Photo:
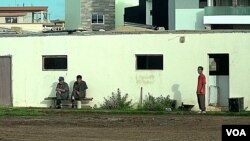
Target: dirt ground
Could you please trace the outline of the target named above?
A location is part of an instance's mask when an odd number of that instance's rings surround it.
[[[38,116],[33,117],[29,116],[22,117],[18,116],[4,116],[0,117],[0,141],[217,141],[221,140],[221,124],[250,124],[250,117],[219,116],[199,115],[178,115],[174,114],[162,115],[127,115],[92,113],[87,114],[80,114],[76,115],[64,114],[59,114],[51,116]]]

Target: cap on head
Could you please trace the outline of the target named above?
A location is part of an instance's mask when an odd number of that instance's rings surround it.
[[[64,77],[59,77],[58,81],[59,80],[60,81],[64,81]]]

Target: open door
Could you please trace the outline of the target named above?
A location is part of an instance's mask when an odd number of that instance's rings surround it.
[[[169,12],[168,3],[169,3],[168,0],[153,0],[152,3],[152,11],[153,25],[159,27],[164,27],[166,31],[167,29],[168,31],[168,23],[169,17],[168,10]]]
[[[208,80],[209,90],[209,100],[208,102],[210,106],[215,106],[226,107],[228,106],[229,90],[229,54],[209,54],[209,76]]]

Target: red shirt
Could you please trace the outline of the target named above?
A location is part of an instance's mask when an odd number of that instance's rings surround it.
[[[205,75],[201,73],[198,77],[197,91],[195,92],[198,94],[205,94],[206,88],[205,87],[206,83],[206,79]]]

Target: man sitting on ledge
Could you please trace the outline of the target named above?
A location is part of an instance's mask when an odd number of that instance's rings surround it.
[[[75,108],[76,106],[76,105],[75,101],[77,100],[81,100],[85,98],[86,94],[86,89],[88,89],[86,82],[82,80],[82,76],[80,75],[79,75],[75,78],[78,80],[74,82],[73,89],[71,97],[72,103],[72,108]]]
[[[59,109],[61,108],[61,100],[63,100],[68,99],[69,95],[69,87],[67,83],[65,82],[64,81],[64,77],[59,77],[59,83],[57,84],[56,91],[56,108]]]

